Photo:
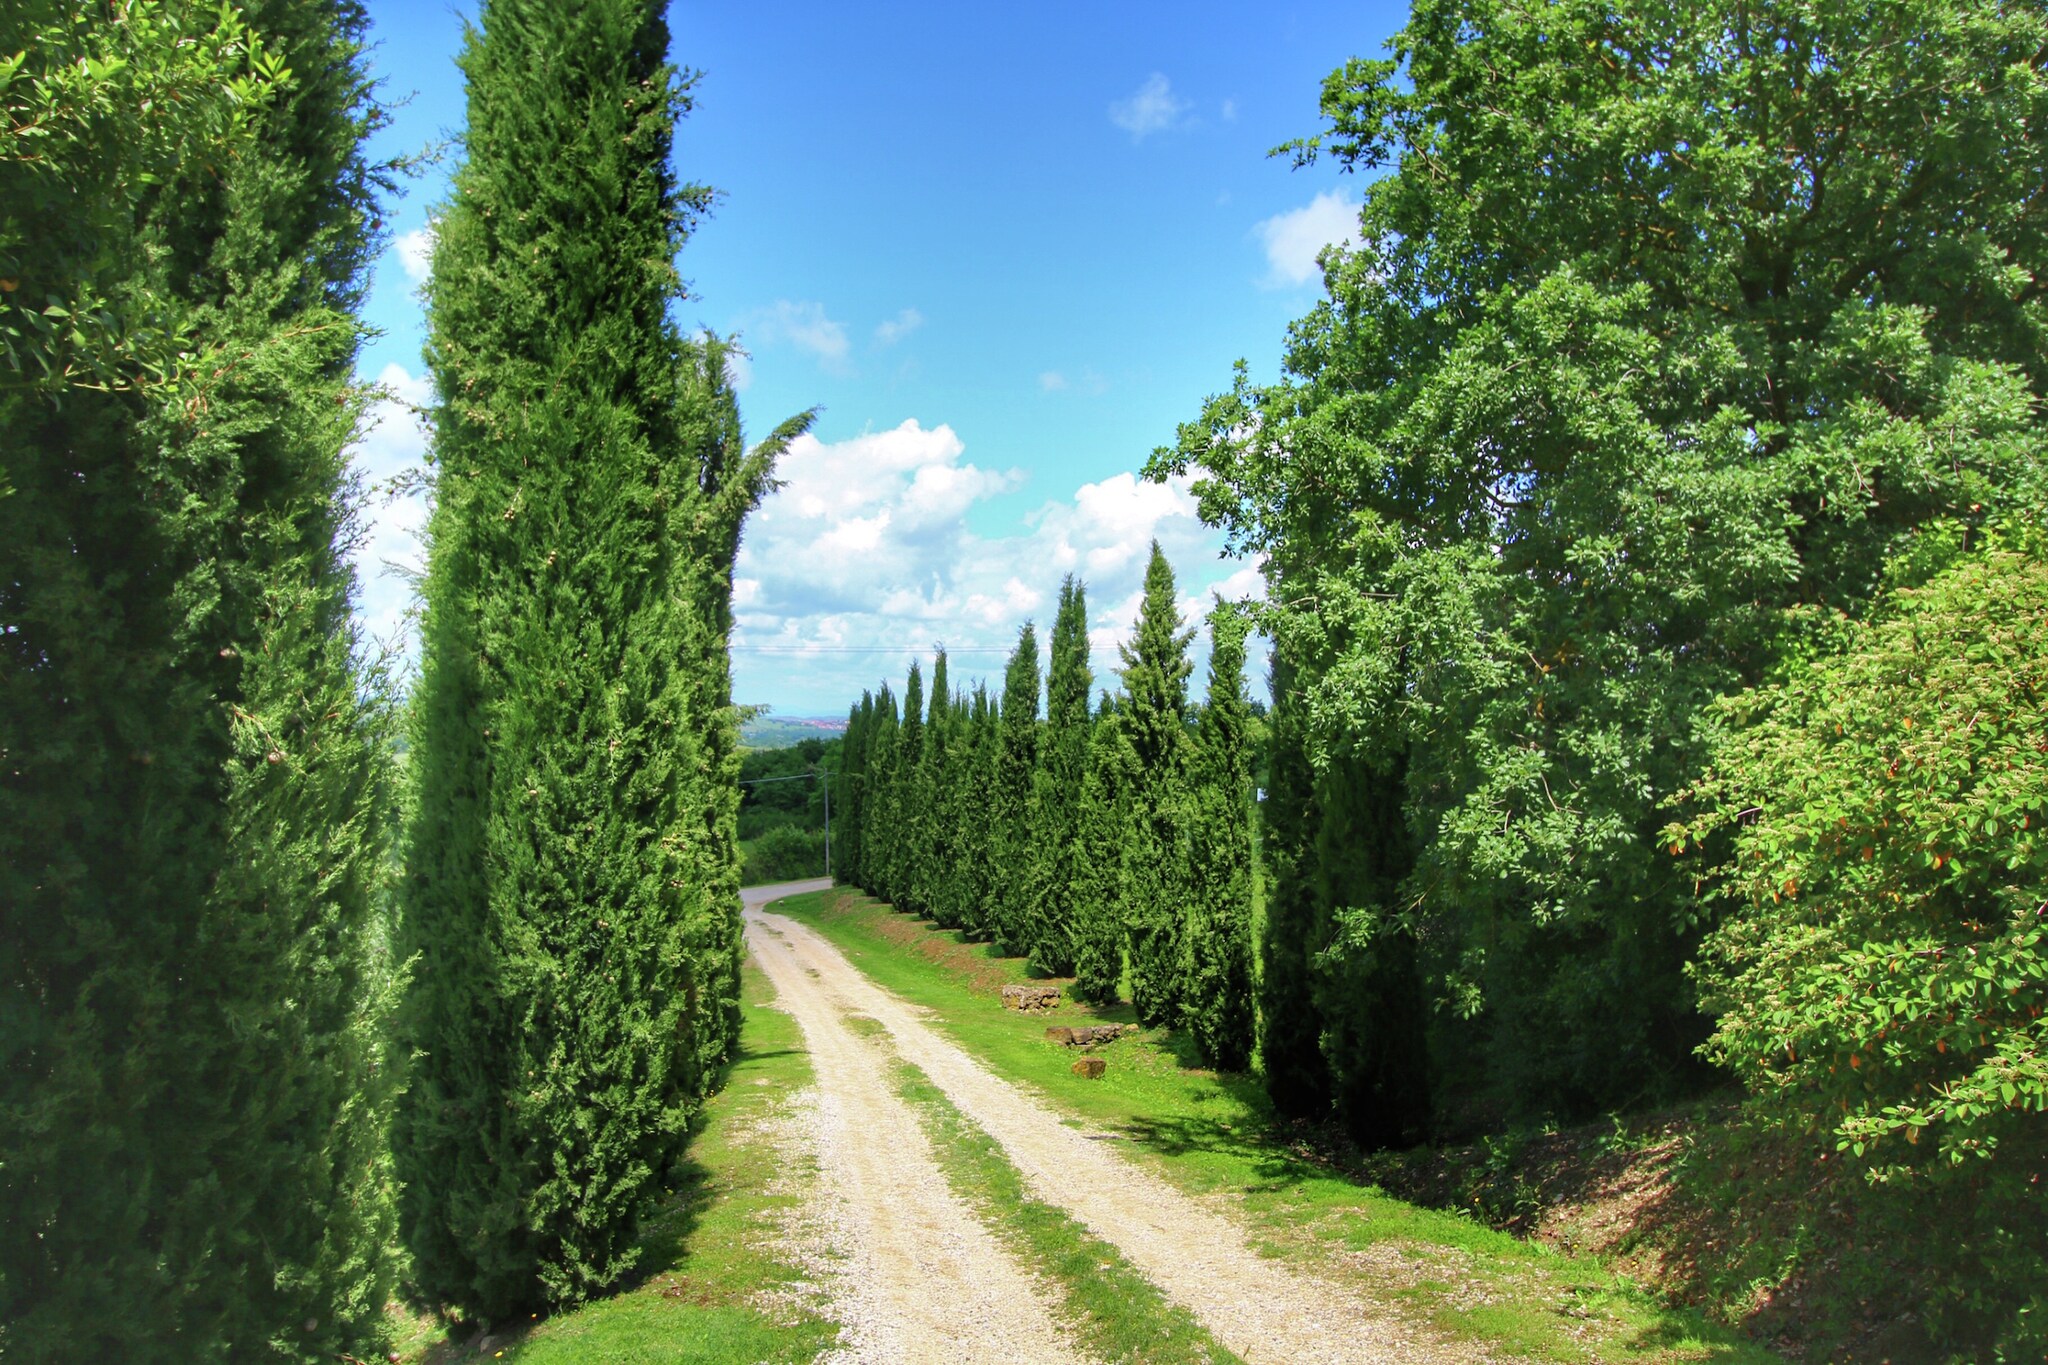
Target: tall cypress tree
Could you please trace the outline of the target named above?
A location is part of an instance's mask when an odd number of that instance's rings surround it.
[[[1090,729],[1090,742],[1077,819],[1078,875],[1074,885],[1073,928],[1075,993],[1083,999],[1099,1003],[1115,1002],[1124,968],[1124,931],[1130,796],[1136,778],[1134,758],[1111,698],[1105,693]]]
[[[182,338],[196,358],[159,381],[100,373],[114,391],[60,390],[70,351],[46,390],[0,390],[0,621],[0,1119],[0,1337],[9,1360],[329,1359],[374,1345],[390,1281],[389,1059],[382,1055],[382,1002],[390,977],[377,913],[390,775],[387,710],[351,627],[345,460],[366,398],[352,379],[379,177],[361,150],[379,115],[368,94],[361,8],[353,3],[271,0],[240,6],[249,33],[297,75],[254,108],[238,156],[167,160],[148,189],[131,161],[99,166],[104,183],[43,186],[54,198],[15,193],[50,160],[10,161],[0,179],[0,266],[27,298],[51,259],[91,258],[132,326]],[[13,268],[18,214],[36,204],[100,204],[74,239],[36,239],[25,276]],[[12,6],[0,20],[0,48],[9,51],[56,7]],[[202,35],[214,13],[203,5],[164,4],[148,15]],[[17,91],[68,54],[31,43]],[[75,36],[118,41],[103,14]],[[147,121],[174,128],[180,113],[168,102]],[[93,134],[92,155],[123,154]]]
[[[665,11],[650,0],[599,0],[564,9],[531,0],[489,0],[460,58],[469,86],[466,156],[439,225],[428,292],[438,468],[414,725],[417,801],[406,852],[405,941],[420,961],[406,1012],[409,1040],[421,1058],[399,1125],[407,1234],[421,1293],[491,1321],[530,1305],[572,1303],[619,1281],[638,1257],[638,1220],[670,1176],[736,1020],[735,750],[725,659],[731,565],[741,520],[766,488],[775,451],[807,423],[799,417],[753,453],[742,446],[722,346],[686,343],[669,319],[684,291],[673,258],[711,192],[677,183],[668,165],[675,120],[689,109],[689,85],[668,62]]]
[[[956,734],[946,652],[942,647],[936,652],[924,739],[924,753],[917,777],[917,804],[919,815],[909,899],[918,914],[934,917],[945,894],[943,885],[957,839],[947,783]]]
[[[895,823],[895,794],[892,781],[899,725],[896,697],[886,681],[878,693],[866,757],[867,787],[858,886],[870,896],[886,900],[885,871],[898,832]]]
[[[913,889],[924,823],[921,789],[925,726],[925,706],[921,664],[913,659],[907,675],[902,719],[890,779],[893,796],[891,819],[893,829],[885,875],[885,896],[895,908],[916,914]]]
[[[999,735],[990,782],[988,804],[991,832],[990,937],[998,953],[1023,956],[1029,949],[1033,870],[1033,789],[1038,747],[1040,674],[1035,626],[1027,621],[1006,669],[1000,712]]]
[[[1191,892],[1187,930],[1188,976],[1183,994],[1185,1019],[1203,1055],[1218,1068],[1240,1072],[1250,1064],[1255,1029],[1251,963],[1251,909],[1254,850],[1251,825],[1252,773],[1248,731],[1251,712],[1244,676],[1246,617],[1220,601],[1210,613],[1211,652],[1207,696],[1196,731],[1191,838]]]
[[[1154,540],[1134,640],[1122,646],[1124,703],[1119,713],[1119,727],[1131,748],[1135,771],[1127,809],[1125,929],[1134,1007],[1147,1024],[1178,1022],[1185,968],[1184,919],[1189,896],[1188,853],[1189,802],[1186,680],[1193,669],[1186,652],[1194,631],[1182,627],[1171,566]]]
[[[1261,1063],[1269,1096],[1280,1114],[1300,1118],[1323,1118],[1329,1113],[1332,1093],[1330,1072],[1322,1051],[1323,1016],[1318,1004],[1314,963],[1327,938],[1320,930],[1315,842],[1322,818],[1309,756],[1291,633],[1283,631],[1274,642],[1270,679],[1272,699],[1268,789],[1262,825],[1262,850],[1267,881],[1262,932],[1259,1001]]]
[[[959,835],[950,899],[951,927],[959,927],[971,937],[986,937],[989,932],[989,905],[993,871],[995,834],[993,821],[988,817],[989,795],[998,742],[999,717],[984,684],[977,681],[970,706],[963,759],[957,766],[952,799]]]
[[[863,838],[867,747],[874,706],[872,694],[864,689],[861,701],[851,708],[841,750],[842,756],[840,771],[833,778],[836,812],[832,836],[839,881],[857,885]]]
[[[1402,819],[1400,795],[1407,774],[1404,754],[1370,758],[1351,751],[1332,755],[1317,778],[1319,823],[1315,832],[1313,889],[1317,900],[1318,933],[1326,945],[1314,964],[1313,992],[1323,1025],[1322,1049],[1328,1069],[1332,1109],[1354,1139],[1368,1149],[1410,1146],[1424,1138],[1430,1116],[1428,1014],[1416,941],[1399,911],[1400,887],[1415,865],[1415,840]]]
[[[1089,699],[1092,685],[1084,585],[1069,574],[1063,582],[1050,644],[1051,657],[1047,680],[1047,717],[1034,783],[1035,816],[1028,939],[1031,965],[1038,970],[1060,976],[1074,971],[1076,900],[1082,875],[1079,818],[1090,743]]]

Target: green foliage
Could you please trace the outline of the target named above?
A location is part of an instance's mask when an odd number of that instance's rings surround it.
[[[896,795],[893,780],[899,725],[896,697],[885,682],[876,701],[866,760],[867,783],[856,885],[884,900],[884,867],[892,855],[896,832]]]
[[[740,841],[742,862],[741,881],[743,885],[756,886],[821,877],[825,870],[825,835],[821,829],[779,825],[770,828],[754,839]]]
[[[694,1113],[732,1047],[738,1019],[738,739],[726,656],[732,566],[743,518],[767,489],[775,456],[810,420],[796,418],[751,452],[743,445],[724,343],[681,338],[670,319],[684,291],[673,258],[710,191],[677,183],[668,163],[675,121],[690,108],[689,85],[668,62],[664,11],[642,0],[611,0],[564,10],[532,0],[493,0],[468,35],[461,61],[468,83],[467,156],[439,222],[428,295],[438,464],[412,740],[418,793],[406,851],[405,944],[421,958],[405,1021],[418,1063],[399,1127],[407,1235],[422,1296],[490,1321],[531,1306],[571,1304],[617,1284],[639,1257],[638,1221],[675,1169]]]
[[[1117,712],[1117,728],[1130,750],[1131,769],[1123,844],[1124,938],[1131,976],[1133,1004],[1141,1021],[1152,1024],[1178,1020],[1186,971],[1185,919],[1190,897],[1190,806],[1186,681],[1193,668],[1186,651],[1194,630],[1182,628],[1171,568],[1155,540],[1152,545],[1134,640],[1120,647],[1124,699]]]
[[[1382,775],[1352,795],[1398,811],[1359,813],[1363,828],[1407,830],[1414,862],[1391,902],[1423,954],[1440,1091],[1522,1110],[1600,1109],[1696,1083],[1692,1051],[1705,1030],[1683,968],[1697,941],[1688,879],[1660,849],[1661,800],[1697,777],[1724,723],[1710,705],[1820,645],[1833,611],[1859,612],[1926,524],[1948,518],[1971,536],[2044,499],[2035,397],[2047,384],[2048,299],[2038,285],[2048,240],[2032,208],[2047,165],[2031,124],[2048,93],[2041,9],[1929,0],[1874,7],[1722,2],[1701,6],[1424,0],[1386,62],[1349,62],[1323,88],[1329,131],[1294,150],[1385,173],[1367,186],[1356,247],[1325,257],[1328,298],[1290,329],[1286,379],[1264,387],[1239,377],[1151,466],[1156,475],[1199,467],[1202,510],[1242,550],[1268,553],[1269,628],[1295,660],[1303,752],[1319,769],[1348,754]]]
[[[880,895],[900,909],[916,913],[922,908],[914,903],[912,889],[927,823],[922,801],[925,718],[924,692],[920,664],[912,661],[906,682],[901,723],[891,761],[888,780],[891,830],[885,847],[886,857],[878,883]]]
[[[844,881],[860,885],[870,786],[867,767],[875,704],[871,693],[864,691],[861,701],[851,709],[842,747],[842,763],[834,775],[834,816],[835,873]]]
[[[0,17],[0,353],[14,387],[170,390],[199,384],[222,363],[226,339],[217,328],[202,327],[172,283],[136,272],[134,230],[166,188],[189,203],[205,179],[256,175],[275,146],[274,100],[290,101],[291,62],[313,55],[251,23],[244,10],[169,0],[131,0],[112,23],[70,3],[22,0]]]
[[[1116,1001],[1124,969],[1123,909],[1127,899],[1125,852],[1131,794],[1137,781],[1136,760],[1110,701],[1106,694],[1091,727],[1088,760],[1077,817],[1078,875],[1073,888],[1073,933],[1077,997],[1097,1004]]]
[[[1077,891],[1085,873],[1079,820],[1090,744],[1089,698],[1093,680],[1089,657],[1085,587],[1070,574],[1063,580],[1050,645],[1046,722],[1034,777],[1032,805],[1035,815],[1027,939],[1031,966],[1048,975],[1065,975],[1074,971]]]
[[[1211,653],[1207,695],[1196,730],[1192,768],[1190,891],[1186,921],[1188,976],[1181,992],[1186,1023],[1204,1057],[1221,1070],[1243,1071],[1249,1066],[1255,1039],[1251,925],[1254,850],[1251,825],[1252,781],[1248,727],[1250,711],[1244,673],[1247,617],[1220,601],[1210,612]]]
[[[1323,1118],[1332,1102],[1330,1070],[1321,1048],[1323,1021],[1317,1001],[1316,955],[1326,941],[1316,894],[1315,841],[1322,817],[1307,747],[1306,720],[1295,681],[1298,676],[1287,640],[1275,641],[1269,680],[1274,701],[1269,738],[1268,788],[1262,811],[1262,854],[1267,882],[1261,931],[1259,992],[1260,1062],[1269,1096],[1278,1112],[1293,1118]]]
[[[946,895],[946,883],[951,876],[959,830],[946,805],[952,766],[960,760],[956,750],[960,737],[945,650],[940,648],[935,657],[930,701],[927,710],[923,758],[915,778],[918,833],[910,877],[910,906],[919,914],[933,917]]]
[[[1716,710],[1731,723],[1710,770],[1684,797],[1699,813],[1667,830],[1674,855],[1701,846],[1714,857],[1713,888],[1729,907],[1696,968],[1717,1025],[1708,1050],[1751,1089],[1756,1116],[1778,1127],[1828,1133],[1840,1160],[1944,1212],[1918,1232],[1943,1243],[1955,1301],[1981,1310],[2003,1295],[2029,1305],[2008,1318],[2035,1354],[2043,1345],[2048,1244],[2038,1173],[2048,1153],[2048,841],[2041,838],[2048,807],[2048,564],[2006,551],[1959,564],[1919,589],[1901,590],[1869,621],[1845,624],[1835,650]]]
[[[390,712],[382,673],[356,651],[345,548],[355,528],[343,452],[356,435],[366,397],[350,378],[361,331],[352,311],[371,249],[378,175],[360,149],[379,116],[365,85],[361,13],[353,4],[274,2],[227,13],[174,4],[133,4],[118,25],[58,5],[9,6],[1,24],[0,120],[0,324],[17,384],[0,393],[7,442],[0,509],[0,905],[0,1336],[10,1361],[324,1360],[377,1347],[392,1276],[393,1189],[385,1138],[397,1074],[383,1037],[395,976],[380,915],[391,791]],[[210,358],[206,370],[154,368],[168,337]]]
[[[1036,840],[1033,794],[1039,755],[1039,712],[1040,680],[1037,639],[1033,623],[1025,623],[1007,666],[998,722],[998,738],[989,772],[986,808],[990,829],[990,875],[987,932],[1001,954],[1017,956],[1027,955],[1034,921],[1033,892]]]
[[[978,682],[966,709],[966,730],[961,742],[962,756],[949,777],[945,814],[955,833],[955,854],[943,905],[936,908],[935,916],[941,925],[959,928],[976,937],[987,937],[994,876],[994,831],[987,815],[988,796],[1000,741],[998,711],[985,686]]]

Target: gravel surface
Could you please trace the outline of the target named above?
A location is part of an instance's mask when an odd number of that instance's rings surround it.
[[[1488,1359],[1479,1348],[1454,1346],[1380,1315],[1350,1291],[1257,1255],[1237,1222],[1067,1124],[1041,1100],[994,1076],[923,1022],[918,1010],[871,983],[830,944],[803,924],[758,908],[771,898],[828,885],[816,883],[748,891],[748,942],[778,990],[778,1003],[801,1022],[824,1088],[844,1092],[845,1129],[827,1135],[824,1169],[846,1195],[850,1223],[889,1226],[906,1211],[873,1207],[873,1200],[915,1196],[935,1216],[951,1202],[914,1118],[881,1080],[884,1057],[855,1039],[840,1020],[862,1014],[884,1026],[901,1058],[919,1067],[955,1106],[997,1140],[1036,1198],[1058,1207],[1117,1248],[1138,1272],[1197,1317],[1218,1341],[1254,1365],[1338,1365],[1351,1362],[1435,1363]],[[948,1245],[938,1265],[888,1277],[903,1298],[899,1331],[912,1333],[966,1324],[977,1347],[969,1355],[947,1348],[920,1355],[909,1335],[894,1360],[984,1359],[981,1343],[1011,1359],[1056,1360],[1059,1340],[1040,1317],[1012,1328],[983,1318],[988,1276],[1022,1273],[991,1245],[993,1268],[954,1258],[981,1246],[963,1229],[958,1254]],[[883,1258],[936,1250],[937,1239],[922,1233],[901,1239],[902,1249],[872,1238],[866,1248],[881,1277]],[[1039,1334],[996,1348],[997,1335],[1015,1329]],[[1000,1302],[1037,1305],[1011,1288],[996,1295]],[[844,1175],[833,1172],[835,1145],[846,1147]],[[858,1168],[869,1162],[889,1167],[872,1175]],[[923,1319],[907,1316],[922,1302]]]
[[[1080,1362],[1083,1358],[1055,1316],[1055,1298],[952,1193],[914,1112],[892,1088],[883,1051],[848,1028],[844,1000],[807,972],[784,925],[765,925],[749,909],[748,947],[777,990],[776,1005],[795,1016],[818,1080],[790,1111],[793,1133],[817,1164],[818,1196],[794,1233],[826,1295],[818,1310],[843,1325],[842,1346],[830,1359],[879,1365],[950,1365],[954,1362]],[[791,894],[801,886],[772,888],[773,894]],[[747,891],[750,903],[768,888]]]

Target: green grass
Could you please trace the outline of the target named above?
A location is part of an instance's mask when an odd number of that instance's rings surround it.
[[[785,1213],[800,1201],[805,1179],[765,1127],[774,1123],[780,1103],[811,1082],[813,1072],[791,1017],[768,1006],[774,991],[750,963],[743,982],[744,1034],[724,1089],[708,1102],[673,1200],[645,1230],[644,1279],[611,1297],[532,1325],[509,1340],[495,1340],[480,1358],[521,1365],[635,1365],[649,1361],[726,1365],[811,1361],[835,1344],[838,1327],[808,1311],[792,1289],[802,1278],[801,1270],[781,1258],[779,1229]],[[479,1358],[464,1345],[442,1341],[427,1323],[412,1320],[401,1335],[401,1359],[427,1365]]]
[[[1201,1069],[1180,1037],[1153,1029],[1107,1047],[1108,1075],[1094,1082],[1071,1074],[1072,1052],[1043,1040],[1047,1025],[1130,1020],[1128,1007],[1097,1011],[1070,1003],[1046,1014],[1022,1015],[1001,1009],[996,993],[1003,982],[1027,980],[1022,960],[1003,959],[846,890],[791,897],[773,908],[817,929],[878,984],[935,1013],[935,1026],[998,1074],[1031,1085],[1079,1123],[1120,1133],[1163,1176],[1190,1193],[1233,1195],[1259,1249],[1345,1281],[1382,1309],[1422,1320],[1453,1340],[1482,1340],[1504,1351],[1546,1361],[1712,1362],[1716,1365],[1755,1365],[1778,1358],[1738,1335],[1662,1303],[1590,1260],[1568,1258],[1452,1213],[1419,1208],[1343,1177],[1290,1148],[1272,1124],[1256,1080]]]

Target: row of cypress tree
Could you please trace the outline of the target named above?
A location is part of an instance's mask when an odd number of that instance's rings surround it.
[[[806,415],[746,448],[721,341],[680,334],[675,256],[711,192],[676,182],[669,155],[690,85],[669,62],[664,7],[645,0],[488,0],[466,38],[466,158],[439,220],[429,289],[435,476],[420,674],[407,717],[351,620],[354,495],[345,460],[372,395],[353,379],[362,295],[392,174],[362,150],[382,116],[362,58],[366,17],[354,0],[136,1],[110,20],[39,2],[0,10],[0,50],[35,68],[6,84],[7,125],[43,139],[0,147],[0,422],[9,433],[0,499],[0,1351],[19,1360],[353,1359],[375,1345],[394,1289],[473,1321],[574,1302],[619,1281],[736,1035],[738,1012],[737,732],[729,691],[730,580],[741,524]]]
[[[1182,624],[1171,567],[1154,542],[1132,640],[1121,647],[1120,690],[1102,695],[1093,715],[1085,587],[1069,575],[1062,585],[1043,679],[1035,624],[1023,625],[997,697],[978,682],[969,694],[953,690],[945,650],[936,651],[928,703],[920,664],[912,662],[900,704],[887,683],[852,708],[835,790],[835,840],[841,877],[904,910],[983,940],[1047,975],[1074,975],[1076,993],[1100,1003],[1117,999],[1127,983],[1136,1013],[1147,1024],[1186,1025],[1212,1065],[1235,1070],[1248,1066],[1253,1048],[1252,962],[1254,713],[1244,679],[1246,621],[1221,602],[1210,615],[1212,642],[1206,703],[1192,706],[1188,694],[1192,630]]]

